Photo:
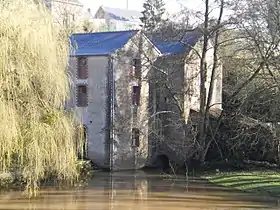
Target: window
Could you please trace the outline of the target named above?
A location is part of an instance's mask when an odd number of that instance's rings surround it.
[[[132,91],[132,103],[133,105],[137,105],[137,107],[140,103],[140,87],[138,86],[133,86]]]
[[[139,147],[140,145],[140,132],[138,128],[132,128],[132,146],[135,147]]]
[[[133,59],[133,71],[132,69],[133,72],[132,73],[133,77],[140,77],[140,73],[141,69],[140,66],[141,68],[141,60],[139,59]]]
[[[131,68],[131,73],[130,71],[131,77],[135,77],[136,75],[136,70],[134,66]]]
[[[63,20],[63,26],[66,26],[64,27],[68,26],[68,21],[67,17],[64,17]]]
[[[80,107],[86,107],[88,104],[88,98],[87,93],[88,95],[87,86],[85,85],[80,85],[78,86],[77,87],[77,106]]]
[[[192,124],[191,127],[191,133],[190,131],[191,135],[198,135],[198,125],[196,124]]]
[[[140,59],[133,59],[133,66],[137,68],[139,68],[141,66],[141,62]]]
[[[78,65],[77,78],[80,79],[87,79],[88,77],[88,66],[87,57],[78,57]]]
[[[62,15],[63,21],[63,26],[66,26],[64,27],[69,26],[69,16],[67,11],[64,11]]]
[[[164,101],[165,103],[169,103],[169,98],[168,97],[164,97]]]

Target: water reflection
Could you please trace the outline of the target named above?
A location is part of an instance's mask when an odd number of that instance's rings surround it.
[[[271,198],[245,194],[219,187],[214,186],[204,181],[197,179],[189,179],[188,181],[183,177],[165,177],[154,174],[149,174],[139,171],[137,172],[122,172],[110,174],[106,173],[98,173],[90,183],[84,189],[68,190],[61,190],[49,189],[43,190],[38,198],[30,200],[23,198],[19,192],[7,193],[0,195],[0,209],[11,210],[18,210],[22,209],[29,210],[107,210],[169,210],[198,209],[276,209],[277,201]]]

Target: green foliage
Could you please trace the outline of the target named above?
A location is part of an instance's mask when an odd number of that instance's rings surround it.
[[[165,4],[163,0],[146,0],[143,5],[144,11],[141,13],[143,13],[143,17],[141,19],[142,23],[143,22],[145,30],[150,31],[151,31],[157,28],[163,20],[163,16],[165,12]]]
[[[10,172],[19,174],[26,184],[26,188],[31,195],[39,186],[40,181],[51,175],[55,176],[57,180],[64,180],[72,182],[77,179],[79,175],[77,167],[77,151],[80,147],[81,143],[74,138],[75,132],[74,122],[72,117],[65,113],[64,108],[65,101],[68,97],[69,91],[69,85],[67,72],[68,52],[68,37],[64,30],[58,29],[53,25],[53,21],[49,13],[40,5],[35,4],[33,0],[2,0],[0,4],[1,13],[0,20],[0,113],[1,120],[0,129],[0,172]]]
[[[0,172],[0,189],[5,189],[12,185],[13,181],[14,183],[14,178],[11,173],[3,173],[1,174]]]

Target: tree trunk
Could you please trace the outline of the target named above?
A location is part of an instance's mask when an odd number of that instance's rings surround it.
[[[201,58],[200,63],[200,101],[199,120],[200,118],[199,124],[198,143],[200,154],[203,149],[205,145],[206,132],[205,127],[205,123],[204,118],[205,114],[206,98],[206,89],[205,85],[207,73],[207,69],[206,56],[208,45],[208,35],[209,15],[209,0],[206,0],[205,3],[204,25],[203,36],[203,46]]]
[[[209,121],[209,112],[211,104],[211,102],[213,94],[214,85],[216,74],[216,70],[218,67],[218,55],[219,37],[220,27],[222,19],[224,6],[224,0],[221,0],[220,11],[218,21],[216,27],[214,44],[213,61],[213,66],[212,68],[210,82],[208,94],[206,106],[205,108],[204,119],[203,119],[205,131],[204,132],[204,137],[203,141],[205,142],[203,146],[207,146],[203,149],[203,151],[201,159],[202,162],[205,162],[205,158],[211,143],[215,137],[216,136],[212,136],[212,140],[206,144],[206,140],[208,127]]]

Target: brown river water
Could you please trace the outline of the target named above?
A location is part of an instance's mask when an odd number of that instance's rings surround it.
[[[95,177],[89,182],[87,186],[79,189],[65,190],[48,187],[41,191],[39,196],[30,200],[22,196],[21,192],[8,192],[0,194],[0,210],[95,210],[172,210],[195,209],[280,209],[278,205],[278,201],[270,197],[259,196],[251,194],[247,194],[216,186],[196,178],[190,178],[187,180],[182,176],[166,176],[138,171],[136,172],[120,172],[111,174],[107,173],[96,173]]]

